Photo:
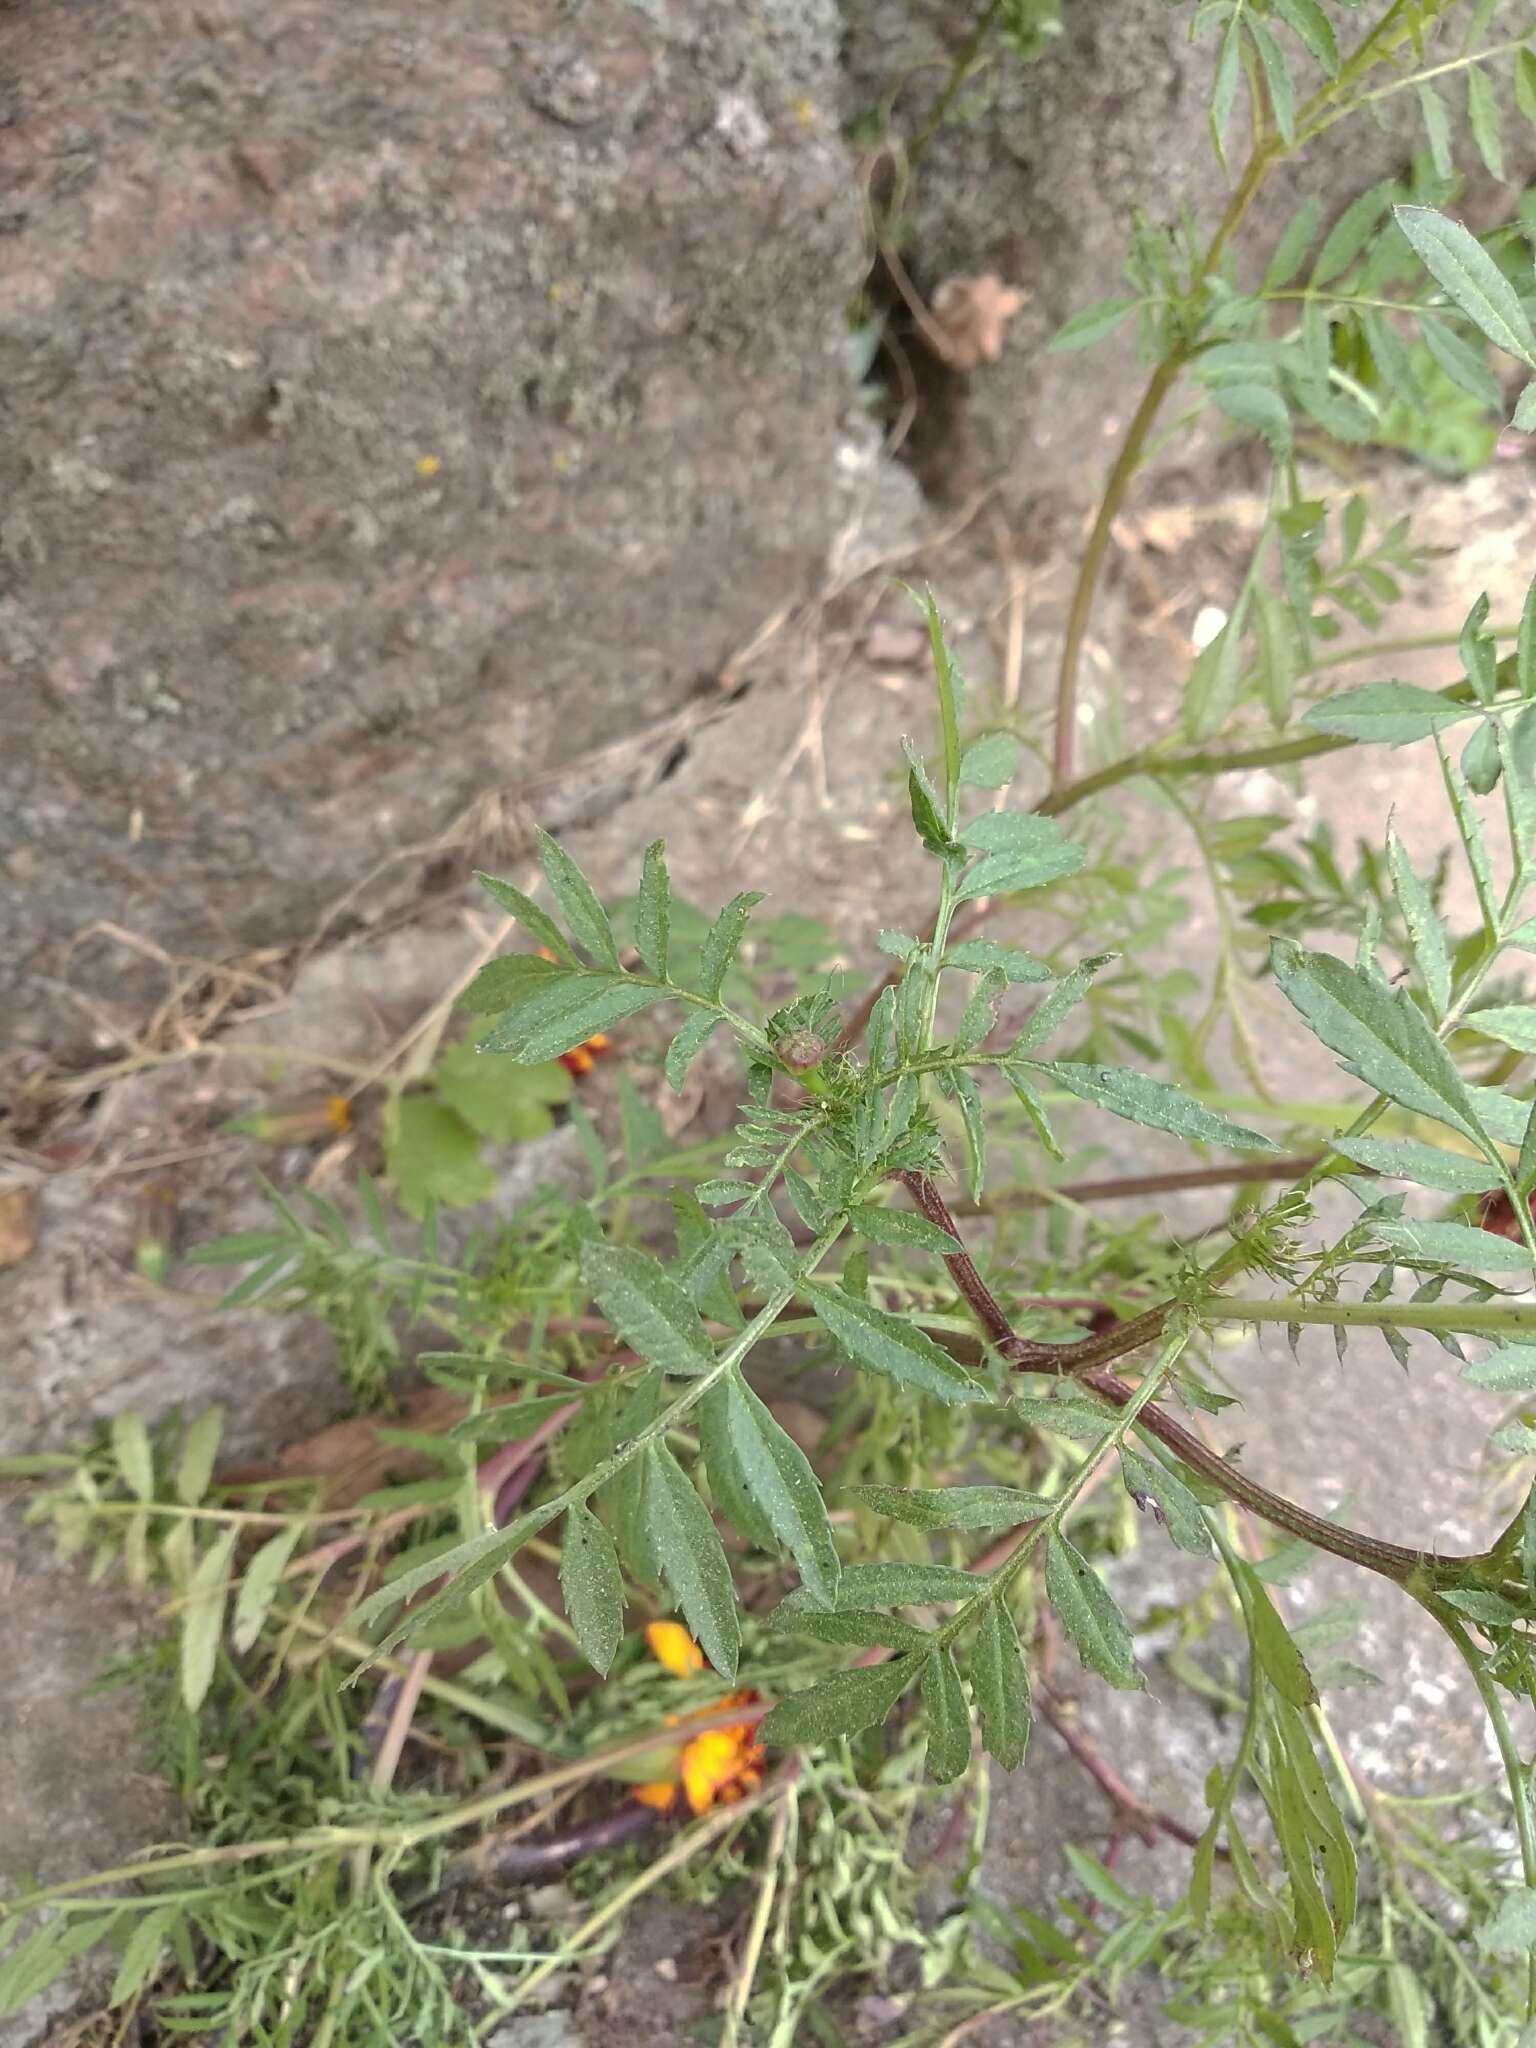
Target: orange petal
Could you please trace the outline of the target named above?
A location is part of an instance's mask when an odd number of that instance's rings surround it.
[[[673,1804],[678,1789],[675,1784],[668,1782],[653,1782],[636,1787],[633,1796],[643,1804],[654,1809],[664,1811]]]
[[[742,1759],[740,1742],[727,1729],[703,1732],[685,1746],[682,1756],[682,1784],[691,1810],[697,1815],[704,1812],[730,1789]]]
[[[654,1657],[667,1671],[684,1680],[703,1670],[704,1662],[702,1652],[682,1625],[672,1621],[657,1621],[646,1626],[645,1633],[647,1643]]]

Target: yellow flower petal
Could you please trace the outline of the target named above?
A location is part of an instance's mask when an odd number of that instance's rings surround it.
[[[702,1653],[683,1625],[670,1621],[659,1621],[647,1625],[645,1632],[647,1643],[654,1657],[671,1674],[681,1679],[691,1677],[703,1669],[704,1661]]]

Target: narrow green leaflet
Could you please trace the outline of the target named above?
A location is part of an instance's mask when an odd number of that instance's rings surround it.
[[[1066,1538],[1053,1533],[1048,1541],[1045,1590],[1085,1667],[1093,1669],[1119,1690],[1144,1690],[1144,1680],[1136,1664],[1132,1635],[1118,1607],[1098,1573]]]
[[[925,1659],[905,1655],[880,1665],[844,1671],[778,1704],[762,1723],[759,1731],[762,1741],[778,1747],[817,1746],[845,1737],[882,1722],[917,1676]]]
[[[986,1156],[986,1122],[978,1086],[972,1075],[961,1068],[955,1068],[943,1077],[960,1110],[965,1146],[967,1191],[972,1201],[978,1203],[982,1200],[985,1184]]]
[[[1466,317],[1496,346],[1536,369],[1536,336],[1516,291],[1490,255],[1466,228],[1428,207],[1398,205],[1394,210],[1397,223],[1428,271]]]
[[[1408,1258],[1434,1266],[1448,1266],[1475,1271],[1530,1271],[1534,1260],[1525,1246],[1492,1232],[1460,1224],[1405,1218],[1375,1220],[1373,1228],[1378,1239],[1390,1249]]]
[[[670,885],[665,859],[665,842],[657,839],[645,849],[635,913],[635,939],[638,952],[652,975],[663,981],[668,980],[668,948],[670,928]]]
[[[1082,867],[1087,855],[1082,847],[1067,839],[1055,820],[1018,812],[991,812],[972,822],[961,835],[964,846],[982,856],[963,876],[956,892],[956,902],[1029,889],[1072,875]]]
[[[705,936],[700,953],[700,991],[712,1001],[718,1001],[726,974],[734,961],[753,908],[763,900],[763,891],[748,891],[737,894],[721,911]]]
[[[1060,353],[1091,347],[1114,331],[1137,308],[1134,300],[1110,299],[1094,303],[1069,318],[1053,335],[1048,345],[1051,352]]]
[[[1474,65],[1467,73],[1467,103],[1469,124],[1480,156],[1491,177],[1502,184],[1506,176],[1499,111],[1496,96],[1484,70]]]
[[[195,1505],[203,1499],[211,1483],[225,1417],[224,1406],[217,1404],[201,1413],[188,1428],[181,1450],[175,1482],[178,1499],[189,1505]]]
[[[125,2003],[143,1989],[158,1970],[163,1950],[171,1929],[182,1916],[179,1904],[168,1904],[143,1913],[136,1921],[123,1949],[121,1962],[108,1996],[109,2005],[115,2008]]]
[[[538,859],[574,940],[600,965],[617,971],[621,963],[608,917],[578,864],[555,839],[541,829],[536,832]]]
[[[229,1590],[230,1569],[240,1529],[239,1524],[228,1526],[201,1558],[192,1574],[182,1615],[180,1653],[181,1691],[183,1701],[189,1712],[196,1712],[205,1698],[214,1674]]]
[[[1425,883],[1416,872],[1394,827],[1389,829],[1387,840],[1388,859],[1397,900],[1406,924],[1415,961],[1437,1017],[1443,1017],[1450,1003],[1452,979],[1450,951],[1445,928]]]
[[[1431,356],[1452,382],[1492,413],[1500,407],[1500,385],[1487,364],[1485,346],[1479,338],[1475,347],[1443,318],[1425,312],[1418,320],[1420,337]]]
[[[1492,1005],[1469,1012],[1465,1020],[1468,1026],[1522,1053],[1536,1054],[1536,1005]]]
[[[839,1606],[849,1610],[967,1600],[986,1584],[985,1579],[958,1567],[931,1563],[887,1561],[847,1566],[843,1571],[839,1596]],[[783,1605],[805,1605],[805,1594],[791,1594]]]
[[[1060,1061],[1035,1063],[1035,1071],[1054,1080],[1081,1099],[1132,1122],[1193,1139],[1247,1151],[1273,1152],[1279,1149],[1272,1140],[1209,1109],[1173,1085],[1133,1071],[1090,1064]]]
[[[507,1052],[525,1063],[553,1059],[634,1014],[666,998],[669,991],[621,974],[568,971],[545,976],[499,1022],[481,1043],[482,1052]]]
[[[1381,183],[1362,194],[1345,210],[1326,236],[1310,277],[1310,285],[1315,290],[1339,275],[1355,260],[1370,239],[1388,204],[1392,187],[1386,183]]]
[[[767,1626],[779,1632],[857,1648],[884,1647],[897,1651],[916,1650],[926,1654],[930,1641],[928,1633],[896,1617],[864,1610],[841,1610],[829,1613],[795,1603],[782,1606],[766,1616]]]
[[[577,1503],[568,1510],[560,1570],[560,1581],[568,1615],[583,1653],[598,1674],[606,1676],[622,1639],[625,1598],[622,1576],[614,1543],[605,1526],[586,1506]]]
[[[1096,974],[1117,956],[1104,954],[1088,957],[1058,981],[1045,995],[1011,1049],[1012,1056],[1018,1058],[1029,1052],[1049,1036],[1064,1017],[1082,998]]]
[[[950,947],[943,956],[943,966],[981,972],[996,970],[1010,983],[1036,983],[1051,980],[1051,970],[1046,964],[1021,949],[985,939],[971,939]]]
[[[1218,730],[1233,700],[1239,667],[1241,624],[1230,618],[1215,639],[1202,649],[1191,672],[1186,701],[1186,716],[1193,737],[1204,738]],[[1271,385],[1234,382],[1217,384],[1212,394],[1218,408],[1236,423],[1259,433],[1277,462],[1288,459],[1291,448],[1290,413],[1281,395]]]
[[[1291,217],[1277,242],[1260,288],[1266,293],[1281,290],[1294,281],[1315,238],[1321,215],[1321,201],[1315,195],[1308,198]]]
[[[1423,739],[1479,715],[1476,703],[1457,703],[1438,693],[1396,680],[1364,685],[1326,698],[1306,711],[1301,722],[1319,731],[1362,741],[1400,745]]]
[[[123,1411],[113,1417],[110,1426],[110,1437],[113,1453],[119,1469],[137,1500],[148,1502],[155,1498],[155,1480],[151,1442],[143,1417],[134,1411]]]
[[[1140,1505],[1150,1501],[1176,1547],[1195,1555],[1210,1555],[1212,1547],[1210,1535],[1198,1502],[1182,1479],[1159,1462],[1140,1458],[1122,1447],[1121,1454],[1122,1471],[1127,1488]]]
[[[983,736],[966,747],[961,759],[960,780],[963,785],[997,791],[1008,784],[1016,771],[1019,745],[1010,733],[994,732]]]
[[[973,1646],[970,1663],[971,1690],[981,1718],[983,1741],[988,1752],[1005,1770],[1016,1770],[1024,1761],[1031,1729],[1032,1705],[1027,1668],[1011,1612],[1002,1598],[994,1598],[986,1607]]]
[[[1536,1948],[1536,1889],[1523,1887],[1505,1892],[1496,1911],[1477,1931],[1477,1945],[1485,1954],[1524,1956]]]
[[[695,1306],[679,1284],[657,1262],[634,1248],[591,1242],[582,1246],[581,1265],[583,1280],[621,1338],[661,1371],[680,1376],[697,1376],[715,1365],[715,1350]]]
[[[717,1672],[728,1680],[734,1680],[739,1659],[740,1633],[735,1591],[715,1522],[689,1479],[665,1445],[653,1441],[643,1454],[646,1469],[644,1497],[645,1528],[655,1559],[677,1601],[687,1625]]]
[[[1332,25],[1319,0],[1273,0],[1274,12],[1287,23],[1307,51],[1331,78],[1339,69],[1339,53]]]
[[[1240,1576],[1245,1595],[1255,1660],[1280,1696],[1299,1708],[1317,1704],[1318,1695],[1304,1657],[1285,1626],[1263,1583],[1245,1567]]]
[[[1276,940],[1271,951],[1276,983],[1324,1045],[1334,1052],[1348,1072],[1403,1106],[1437,1118],[1479,1144],[1483,1134],[1468,1091],[1447,1051],[1405,991],[1391,991],[1367,973],[1330,955],[1304,952],[1289,942]]]
[[[837,1606],[841,1566],[819,1484],[806,1456],[736,1371],[719,1388],[722,1427],[740,1474],[779,1542],[794,1558],[808,1592],[829,1609]]]
[[[231,1629],[232,1646],[242,1655],[253,1647],[267,1618],[286,1569],[304,1529],[302,1524],[295,1524],[268,1539],[252,1556],[242,1575],[236,1597]]]
[[[576,955],[554,921],[525,894],[511,884],[477,870],[476,879],[497,904],[521,925],[536,945],[548,949],[561,964],[572,967],[577,965]]]
[[[971,1761],[972,1747],[971,1719],[961,1678],[952,1651],[940,1648],[925,1661],[921,1676],[921,1694],[928,1721],[927,1771],[937,1783],[951,1782],[965,1773]]]
[[[1461,1376],[1467,1383],[1503,1393],[1536,1391],[1536,1345],[1510,1343],[1502,1346],[1487,1357],[1466,1367]]]
[[[564,963],[532,953],[515,953],[490,960],[479,972],[458,999],[459,1007],[480,1016],[503,1012],[520,1003],[544,983],[574,971],[585,972],[574,960]]]
[[[1353,1162],[1386,1176],[1410,1180],[1419,1186],[1449,1193],[1478,1193],[1497,1187],[1501,1183],[1497,1170],[1485,1160],[1466,1156],[1416,1141],[1343,1136],[1332,1141],[1332,1148]]]
[[[810,1285],[804,1290],[815,1314],[841,1350],[858,1365],[908,1387],[950,1403],[986,1400],[988,1391],[926,1335],[902,1318],[823,1285]]]
[[[487,1528],[452,1550],[422,1562],[380,1586],[355,1609],[351,1617],[352,1627],[360,1629],[443,1580],[442,1586],[385,1634],[352,1678],[378,1658],[387,1655],[408,1633],[428,1627],[441,1616],[457,1609],[499,1572],[504,1564],[560,1512],[557,1499],[529,1510],[504,1528]]]
[[[1001,1485],[964,1485],[946,1488],[914,1489],[886,1486],[861,1486],[848,1489],[848,1495],[870,1511],[924,1530],[966,1531],[1016,1526],[1039,1520],[1051,1512],[1055,1503],[1049,1498]]]
[[[914,1247],[946,1257],[964,1250],[960,1241],[923,1216],[904,1210],[880,1207],[858,1202],[845,1211],[850,1228],[871,1241],[895,1246]]]
[[[707,1010],[697,1010],[691,1013],[670,1046],[666,1055],[664,1069],[667,1082],[675,1093],[681,1093],[686,1083],[688,1073],[695,1059],[723,1020],[718,1014]]]

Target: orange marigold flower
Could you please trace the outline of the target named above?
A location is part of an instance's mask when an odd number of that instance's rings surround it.
[[[707,1731],[694,1738],[682,1751],[682,1786],[691,1812],[701,1814],[714,1805],[734,1803],[761,1783],[764,1750],[752,1740],[752,1729],[746,1725]]]
[[[704,1668],[703,1654],[686,1629],[676,1621],[657,1621],[646,1626],[645,1633],[647,1643],[654,1657],[671,1674],[681,1679],[693,1676]]]

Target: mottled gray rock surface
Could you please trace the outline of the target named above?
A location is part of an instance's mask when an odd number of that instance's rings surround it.
[[[927,297],[948,276],[994,272],[1028,294],[1000,358],[948,400],[963,422],[963,445],[932,450],[925,467],[966,489],[980,476],[1000,478],[1011,503],[1024,506],[1048,488],[1087,501],[1141,389],[1132,322],[1088,354],[1046,355],[1045,342],[1067,317],[1098,300],[1126,296],[1123,268],[1133,217],[1171,226],[1184,208],[1201,237],[1208,236],[1228,202],[1248,149],[1243,94],[1229,128],[1230,180],[1214,162],[1207,119],[1217,38],[1189,41],[1194,8],[1143,0],[1064,0],[1061,35],[1034,64],[1004,53],[977,69],[928,145],[904,195],[908,265]],[[981,10],[966,0],[845,0],[845,95],[850,115],[865,115],[899,87],[891,124],[900,136],[919,137]],[[1412,91],[1397,94],[1331,128],[1271,176],[1243,225],[1239,276],[1255,283],[1279,232],[1304,195],[1319,194],[1328,220],[1375,180],[1403,173],[1424,145]],[[1529,125],[1510,118],[1505,186],[1491,190],[1468,135],[1460,79],[1441,80],[1457,131],[1456,162],[1473,184],[1472,211],[1490,223],[1509,218],[1536,162]],[[1528,0],[1504,0],[1478,44],[1495,42],[1529,29]],[[1322,74],[1286,36],[1301,101],[1322,82]],[[1364,12],[1338,26],[1346,53],[1375,22]],[[1446,54],[1460,50],[1454,24],[1447,29]]]
[[[837,126],[837,13],[830,0],[722,8],[697,0],[349,5],[29,0],[0,15],[0,929],[0,1034],[79,1035],[86,1021],[57,985],[66,973],[128,1017],[145,963],[99,942],[66,962],[64,942],[101,917],[196,957],[302,936],[318,910],[381,855],[432,832],[489,785],[511,794],[708,689],[731,648],[818,577],[849,492],[835,456],[847,391],[840,328],[861,255],[856,200]]]

